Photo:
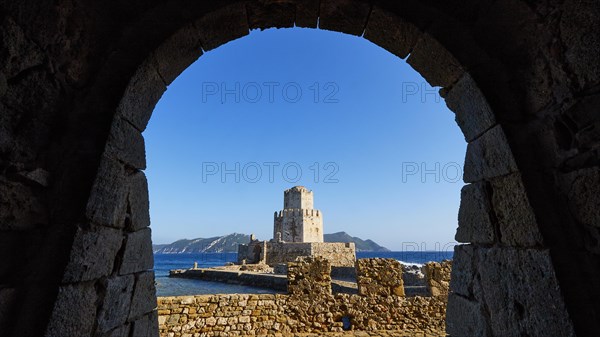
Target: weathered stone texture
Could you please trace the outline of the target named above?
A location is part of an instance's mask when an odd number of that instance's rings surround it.
[[[431,35],[424,33],[419,40],[408,58],[406,62],[422,75],[432,87],[450,87],[462,76],[464,71],[458,61],[434,38]]]
[[[490,314],[490,325],[493,335],[502,335],[506,331],[516,331],[532,336],[552,335],[557,336],[574,336],[573,327],[566,310],[550,258],[549,252],[545,250],[518,249],[504,248],[479,249],[477,270],[481,278],[481,283],[483,300]]]
[[[295,24],[297,27],[316,28],[319,14],[320,0],[295,0],[293,1],[296,5]]]
[[[317,297],[310,300],[292,295],[250,294],[237,294],[233,295],[207,295],[176,297],[162,297],[158,299],[158,322],[161,336],[166,337],[170,336],[177,337],[200,335],[209,336],[219,336],[224,333],[243,336],[254,335],[307,334],[321,334],[325,332],[343,332],[342,317],[348,317],[353,331],[371,331],[392,330],[405,333],[409,336],[440,336],[444,334],[445,303],[437,298],[431,297],[417,297],[407,298],[396,296],[383,297],[379,296],[373,298],[356,295],[342,294]]]
[[[123,244],[124,238],[120,230],[108,228],[100,228],[88,229],[78,228],[74,241],[70,257],[69,263],[63,277],[63,282],[67,283],[93,280],[103,276],[109,276],[113,270],[114,263],[117,253]]]
[[[485,337],[492,336],[490,331],[485,312],[485,309],[481,303],[474,301],[472,301],[459,295],[450,293],[448,301],[446,332],[451,336],[472,336]]]
[[[448,300],[447,323],[448,333],[463,336],[468,334],[487,336],[503,335],[508,331],[517,331],[521,334],[532,336],[540,335],[574,336],[573,326],[567,313],[550,258],[547,250],[504,248],[479,248],[471,245],[455,246],[454,268],[450,286],[451,294]]]
[[[47,337],[73,336],[74,337],[90,337],[95,323],[96,305],[97,295],[93,284],[75,284],[60,287],[58,295],[45,335]]]
[[[495,241],[494,225],[490,214],[492,211],[487,191],[486,184],[481,182],[465,185],[461,191],[461,198],[458,216],[458,228],[455,238],[458,242],[465,243],[474,243],[491,244]]]
[[[246,11],[244,3],[237,3],[232,5],[224,7],[196,21],[195,25],[198,29],[200,33],[202,47],[204,51],[208,51],[228,42],[244,36],[249,33],[249,29]]]
[[[102,337],[129,337],[129,335],[131,328],[130,324],[125,324],[110,331]]]
[[[468,183],[472,183],[480,180],[508,174],[518,171],[518,169],[510,148],[501,126],[497,125],[472,142],[468,144],[464,168],[464,181]]]
[[[170,85],[175,79],[180,74],[203,54],[200,38],[200,32],[193,24],[189,24],[178,31],[168,39],[156,50],[150,58],[149,63],[155,62],[155,68],[159,76],[157,78],[153,70],[148,68],[139,70],[151,72],[144,77],[149,77],[158,84],[157,88],[161,88],[160,82],[163,81],[165,85]],[[157,91],[149,91],[152,98],[158,100],[162,94],[160,89]],[[169,55],[175,50],[178,52],[178,58],[174,59]],[[139,127],[147,123],[147,121],[134,124]],[[155,86],[145,86],[139,89],[152,90],[149,88]],[[133,83],[137,84],[139,80]],[[135,99],[134,95],[131,99]],[[145,113],[142,115],[149,115]]]
[[[246,5],[246,9],[248,17],[248,24],[250,29],[264,29],[273,27],[278,28],[289,28],[294,26],[295,16],[295,6],[293,2],[260,1],[262,2],[250,2]]]
[[[417,27],[407,22],[397,15],[389,13],[378,7],[374,6],[371,12],[364,35],[365,38],[395,55],[403,59],[407,57],[416,43],[421,33]]]
[[[358,259],[356,262],[356,267],[358,290],[359,294],[365,296],[388,296],[392,295],[401,296],[405,296],[402,274],[402,266],[396,259],[372,258],[367,259]]]
[[[100,166],[87,204],[87,218],[94,223],[104,226],[119,228],[123,228],[125,221],[127,189],[125,174],[125,169],[123,165],[114,160],[104,156],[100,162]]]
[[[133,322],[132,332],[132,336],[147,337],[159,337],[158,318],[157,320],[158,315],[157,311],[154,311]]]
[[[320,5],[319,20],[319,28],[322,29],[330,30],[359,36],[363,34],[367,21],[370,10],[370,6],[368,3],[348,0],[335,1],[329,0],[322,0]]]
[[[108,157],[113,158],[130,166],[137,169],[145,169],[146,167],[145,146],[144,139],[140,131],[127,121],[120,118],[115,118],[114,120],[106,147],[105,154]]]
[[[305,257],[298,258],[296,262],[292,262],[288,263],[287,273],[288,283],[288,293],[294,296],[307,296],[310,298],[331,295],[331,265],[328,260],[320,257]]]
[[[149,227],[136,232],[130,233],[126,235],[125,247],[121,264],[119,271],[119,275],[131,274],[132,273],[144,271],[152,269],[154,263],[151,238],[151,231]]]
[[[600,79],[600,8],[596,0],[536,1],[467,1],[463,7],[448,1],[370,2],[345,0],[233,1],[112,1],[108,7],[88,1],[4,1],[0,21],[0,219],[3,243],[26,248],[43,236],[43,249],[28,249],[27,257],[15,263],[6,244],[0,251],[1,284],[19,284],[19,302],[10,310],[20,315],[8,329],[0,324],[0,331],[9,335],[90,336],[98,310],[92,303],[103,304],[102,280],[89,280],[82,284],[60,285],[65,269],[72,280],[106,273],[108,262],[91,265],[91,269],[74,267],[87,253],[76,251],[86,243],[99,244],[103,239],[78,237],[73,248],[77,225],[112,227],[129,231],[140,229],[147,224],[145,217],[133,225],[134,213],[127,219],[127,206],[138,203],[130,198],[130,167],[102,155],[113,119],[126,120],[136,131],[144,131],[153,107],[169,82],[198,54],[198,42],[207,51],[249,33],[248,4],[259,5],[250,18],[255,26],[290,22],[289,4],[294,4],[296,25],[316,27],[319,14],[322,28],[360,35],[366,27],[367,37],[400,56],[410,51],[409,61],[432,85],[449,88],[448,102],[454,109],[485,112],[457,117],[469,142],[464,178],[468,183],[481,182],[490,188],[490,216],[499,216],[493,245],[488,242],[486,229],[477,245],[460,248],[462,262],[456,261],[455,275],[470,282],[464,287],[456,285],[449,309],[461,308],[462,315],[449,314],[449,330],[457,334],[572,336],[568,319],[572,319],[579,335],[595,335],[600,329],[596,315],[600,310],[598,287],[599,241],[597,184],[600,161],[597,90]],[[327,310],[352,317],[354,326],[368,328],[391,326],[411,329],[440,320],[403,321],[392,306],[377,307],[362,296],[327,298],[318,315],[295,322],[266,313],[272,325],[242,324],[241,328],[257,333],[280,331],[289,323],[290,330],[317,331],[331,318],[331,330],[340,328],[339,317],[325,317]],[[144,269],[149,265],[148,255],[124,251],[123,272]],[[412,40],[398,24],[396,17],[426,30],[411,50]],[[152,334],[154,321],[147,316],[130,325],[132,336]],[[240,331],[238,314],[232,319],[203,323],[222,334],[229,324]],[[117,151],[112,154],[130,166],[141,166],[140,150],[130,158]],[[492,121],[482,100],[458,91],[473,92],[476,83],[495,115]],[[354,301],[353,310],[335,310],[337,301]],[[523,181],[492,185],[519,172]],[[50,180],[28,175],[39,168],[50,173]],[[318,310],[300,302],[294,303],[302,314]],[[124,324],[98,334],[117,334]],[[182,311],[176,319],[193,320]],[[484,330],[481,315],[491,324]],[[456,325],[458,319],[465,319],[463,328]],[[433,299],[428,307],[440,309]],[[559,294],[563,293],[570,317]],[[172,35],[185,26],[190,30]],[[98,284],[98,300],[92,283]],[[556,131],[547,127],[556,121]],[[572,270],[585,271],[575,277]],[[101,167],[94,182],[98,161]],[[530,221],[533,213],[539,225]],[[516,221],[522,216],[528,225]],[[55,270],[46,275],[40,269]],[[542,230],[543,242],[535,229]],[[400,303],[409,299],[393,298]],[[479,246],[498,245],[492,249]]]
[[[454,247],[453,264],[453,269],[449,285],[449,289],[452,293],[462,296],[460,297],[472,298],[480,293],[480,286],[476,278],[476,272],[477,254],[473,245],[458,245]]]
[[[156,307],[156,299],[155,276],[153,271],[140,273],[135,275],[135,282],[129,315],[129,320],[131,321],[142,316],[143,315],[152,312]]]
[[[441,296],[447,298],[448,296],[450,280],[450,275],[452,267],[452,260],[445,260],[441,262],[428,262],[423,266],[423,270],[425,275],[426,283],[427,288],[431,296],[437,297]]]
[[[119,276],[110,278],[103,282],[103,287],[105,288],[105,292],[100,311],[98,315],[98,329],[103,332],[107,332],[119,326],[124,324],[127,320],[131,304],[131,294],[133,290],[134,282],[134,275],[128,275],[126,276]]]
[[[129,213],[128,214],[129,221],[127,230],[132,231],[137,231],[150,225],[149,203],[148,186],[146,177],[144,173],[139,171],[128,177],[129,189],[128,197],[127,197]]]
[[[483,94],[473,79],[468,73],[464,73],[462,77],[455,83],[449,91],[441,90],[440,93],[445,99],[446,104],[450,110],[454,112],[456,121],[463,133],[465,138],[469,143],[489,129],[495,124],[495,118],[493,113]]]
[[[541,245],[543,240],[532,208],[525,193],[525,189],[522,183],[520,174],[517,173],[492,179],[491,178],[493,211],[497,220],[502,243],[512,246],[528,247]]]
[[[130,80],[117,109],[115,117],[117,117],[114,123],[117,123],[118,118],[120,117],[127,121],[140,132],[144,132],[155,105],[162,96],[165,90],[167,85],[156,69],[163,64],[151,57],[147,61],[140,66]],[[143,141],[130,137],[131,140],[143,143]],[[120,134],[114,134],[110,137],[116,137]],[[160,47],[156,53],[163,51]],[[125,131],[115,130],[113,132],[123,132]],[[120,135],[124,137],[130,134]],[[142,155],[136,153],[137,156]]]

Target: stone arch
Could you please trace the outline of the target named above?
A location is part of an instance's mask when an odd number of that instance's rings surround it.
[[[21,269],[45,262],[52,282],[37,293],[33,289],[44,281],[34,274],[21,288],[0,293],[14,309],[17,320],[6,331],[15,335],[46,331],[46,335],[156,335],[152,288],[150,238],[143,138],[141,134],[155,105],[168,84],[203,52],[248,33],[249,29],[298,26],[327,29],[362,36],[404,59],[434,86],[439,86],[468,142],[465,168],[457,240],[470,245],[457,247],[448,315],[448,333],[459,335],[527,334],[532,335],[592,335],[597,329],[599,262],[597,195],[593,192],[599,183],[597,152],[597,116],[590,111],[599,105],[594,89],[598,84],[597,40],[585,45],[572,39],[592,33],[599,20],[577,15],[594,7],[571,9],[566,5],[529,5],[516,0],[500,3],[477,2],[464,8],[443,2],[375,2],[338,0],[238,1],[194,3],[183,1],[140,5],[134,16],[130,8],[121,8],[132,16],[116,28],[96,23],[87,43],[105,32],[114,39],[101,45],[107,49],[89,70],[86,61],[66,51],[60,56],[77,61],[58,69],[57,82],[69,88],[85,87],[65,94],[66,126],[45,151],[58,154],[43,164],[59,176],[47,195],[62,198],[56,201],[39,201],[52,211],[49,236],[42,240],[44,249]],[[25,26],[22,9],[8,9]],[[555,48],[564,48],[564,59],[555,55]],[[106,17],[99,9],[90,7],[88,11]],[[86,33],[85,24],[77,22],[75,27]],[[55,34],[69,36],[72,32],[58,30]],[[579,268],[573,272],[571,264],[575,258]],[[28,312],[41,297],[40,307]],[[59,18],[70,14],[57,12]],[[86,12],[75,8],[77,15]]]

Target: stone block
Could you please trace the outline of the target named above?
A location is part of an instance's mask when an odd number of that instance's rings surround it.
[[[366,25],[370,10],[370,5],[367,3],[348,0],[322,0],[320,5],[319,28],[359,36],[363,34]]]
[[[131,79],[117,108],[116,118],[120,117],[131,123],[139,132],[143,132],[145,129],[156,104],[159,100],[166,89],[166,84],[159,74],[156,68],[156,61],[151,57],[139,67]]]
[[[600,228],[600,170],[596,167],[571,172],[565,175],[568,188],[569,208],[577,220],[583,224],[591,227]]]
[[[105,334],[103,337],[129,337],[129,335],[131,328],[130,324],[127,323],[112,330]]]
[[[90,337],[95,323],[96,311],[96,302],[97,298],[96,291],[93,285],[88,283],[84,284],[65,285],[60,287],[45,334],[46,337],[59,337],[63,336],[82,337]]]
[[[115,160],[107,157],[102,157],[96,178],[89,197],[86,209],[86,216],[92,223],[104,226],[119,228],[124,228],[126,212],[126,201],[128,188],[125,176],[125,169],[123,165]]]
[[[130,220],[127,227],[127,230],[132,231],[136,231],[144,228],[150,225],[149,205],[148,184],[145,174],[141,171],[137,171],[132,175],[127,177],[129,188],[128,197],[127,197],[129,213],[128,215]]]
[[[460,79],[451,87],[449,91],[441,90],[440,93],[445,99],[446,104],[450,110],[455,113],[455,119],[462,131],[467,142],[472,141],[496,124],[495,117],[487,101],[477,85],[468,73],[464,73]]]
[[[159,337],[159,333],[157,313],[158,312],[154,311],[133,322],[132,335],[136,337]]]
[[[448,260],[445,260],[441,262],[430,262],[426,263],[423,267],[423,273],[425,274],[426,286],[428,291],[431,296],[438,297],[438,296],[447,297],[449,290],[450,278],[452,266],[452,261]]]
[[[63,282],[68,283],[93,280],[103,276],[109,276],[113,270],[114,262],[117,254],[123,243],[123,234],[121,230],[109,228],[98,227],[90,229],[86,229],[78,228],[71,250],[69,262],[63,276]]]
[[[472,183],[478,181],[512,173],[518,171],[516,163],[509,145],[501,126],[498,125],[487,131],[481,136],[468,144],[464,168],[464,173],[463,180],[467,183]]]
[[[313,28],[317,28],[317,24],[319,16],[320,0],[292,0],[296,4],[295,25],[298,27]]]
[[[432,87],[450,87],[463,75],[464,71],[460,64],[448,50],[439,42],[429,34],[424,33],[416,44],[406,62],[423,76]]]
[[[116,276],[103,281],[103,286],[105,287],[105,291],[104,295],[98,316],[98,330],[102,332],[107,332],[126,323],[128,317],[131,301],[134,283],[134,275],[127,275],[125,276]]]
[[[446,333],[451,336],[478,336],[483,337],[492,336],[488,326],[488,320],[489,320],[481,303],[476,302],[455,294],[449,294],[448,303],[446,311]]]
[[[466,185],[461,189],[461,198],[458,216],[458,228],[455,238],[458,242],[465,243],[477,243],[490,244],[494,242],[494,226],[490,214],[492,211],[485,182],[478,182]]]
[[[358,259],[356,262],[356,267],[358,294],[369,297],[376,297],[380,296],[387,297],[393,295],[404,297],[404,286],[402,276],[402,265],[396,259],[372,258]]]
[[[129,321],[131,321],[153,311],[157,305],[154,271],[149,271],[135,275],[135,283],[131,306],[129,313]]]
[[[144,139],[140,131],[129,122],[121,118],[118,117],[113,120],[105,151],[105,155],[118,160],[136,169],[146,169],[145,146]]]
[[[250,29],[261,29],[261,30],[269,28],[290,28],[294,26],[296,5],[292,2],[286,2],[270,0],[247,2],[246,9],[248,17],[248,24]]]
[[[490,327],[493,335],[504,335],[506,331],[519,331],[521,335],[538,336],[575,336],[572,324],[566,309],[548,250],[503,248],[492,248],[488,249],[479,249],[478,264],[477,268],[480,275],[484,302],[490,314]]]
[[[288,263],[287,280],[288,278],[288,293],[293,296],[300,297],[318,298],[322,296],[327,296],[331,295],[331,266],[328,260],[320,257],[299,257],[296,261]]]
[[[182,28],[169,38],[154,52],[151,61],[155,62],[157,71],[160,77],[168,87],[175,79],[180,74],[203,54],[200,38],[200,33],[194,25],[190,24]],[[161,85],[158,82],[156,84]]]
[[[477,278],[477,264],[476,264],[478,255],[473,245],[456,245],[454,249],[452,276],[450,280],[450,291],[464,297],[472,298],[475,297],[480,298],[481,290]]]
[[[199,31],[203,50],[208,51],[228,42],[244,36],[249,33],[249,28],[245,5],[244,3],[238,3],[223,7],[196,21],[195,25]]]
[[[365,38],[383,48],[402,59],[406,58],[416,43],[421,33],[419,29],[412,24],[407,22],[397,15],[389,13],[378,7],[374,6],[371,12],[364,35]]]
[[[149,227],[136,232],[130,233],[126,235],[125,248],[123,254],[122,262],[119,271],[119,275],[129,274],[148,270],[153,268],[153,255],[151,237],[151,231]]]
[[[499,227],[501,242],[508,245],[526,247],[542,245],[543,241],[533,210],[526,195],[519,172],[508,175],[495,178],[490,180],[492,191],[492,206]]]

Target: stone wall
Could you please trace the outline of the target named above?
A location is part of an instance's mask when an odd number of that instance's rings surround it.
[[[450,281],[451,277],[452,261],[448,260],[445,260],[440,263],[438,262],[432,262],[426,263],[423,267],[423,271],[425,275],[426,286],[428,291],[431,296],[442,296],[447,297],[449,292]]]
[[[354,266],[356,258],[354,243],[319,243],[315,242],[307,243],[286,243],[268,242],[267,247],[268,252],[267,257],[267,264],[272,265],[294,261],[297,257],[308,256],[319,256],[327,258],[331,263],[332,266],[339,266],[341,267]]]
[[[373,258],[369,259],[358,259],[356,262],[356,269],[358,289],[359,294],[367,296],[391,296],[389,295],[405,296],[402,274],[402,268],[401,263],[394,259]]]
[[[363,281],[381,282],[383,286],[360,294],[331,294],[330,265],[327,260],[318,257],[301,259],[288,265],[288,295],[266,294],[206,295],[179,297],[164,297],[158,299],[159,326],[162,337],[176,337],[200,335],[205,336],[218,336],[227,332],[229,336],[256,335],[273,335],[279,333],[309,333],[340,332],[345,329],[369,331],[380,330],[399,330],[408,335],[426,334],[431,335],[444,335],[445,325],[446,297],[400,297],[394,289],[401,281],[401,268],[390,259],[365,259],[358,263],[361,267],[358,273]]]
[[[439,88],[468,142],[457,240],[465,245],[456,247],[447,326],[454,335],[472,335],[479,331],[515,335],[595,336],[600,329],[600,212],[600,136],[598,132],[600,96],[597,90],[600,84],[600,10],[597,1],[468,1],[464,7],[444,0],[402,2],[346,0],[310,1],[118,1],[101,6],[91,1],[3,1],[0,5],[0,220],[0,333],[9,336],[42,336],[50,327],[60,336],[93,336],[106,314],[102,307],[110,303],[130,309],[136,286],[111,293],[107,287],[126,275],[119,270],[124,257],[145,269],[146,254],[122,254],[127,251],[137,252],[135,236],[150,245],[145,229],[132,225],[148,207],[140,172],[145,168],[143,131],[160,96],[178,75],[202,54],[257,29],[292,27],[320,28],[360,36],[404,59],[433,86]]]

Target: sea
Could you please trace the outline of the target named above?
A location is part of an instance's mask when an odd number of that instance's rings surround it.
[[[154,267],[156,282],[157,296],[175,296],[209,294],[255,293],[255,294],[274,293],[272,290],[248,286],[178,278],[168,278],[169,271],[173,269],[185,269],[193,267],[196,261],[199,267],[205,268],[209,267],[224,266],[227,262],[237,262],[237,253],[184,253],[180,254],[154,254]],[[429,261],[440,261],[453,258],[453,251],[402,251],[400,252],[357,252],[357,258],[371,258],[375,257],[388,258],[392,258],[397,260],[404,264],[420,266]]]

